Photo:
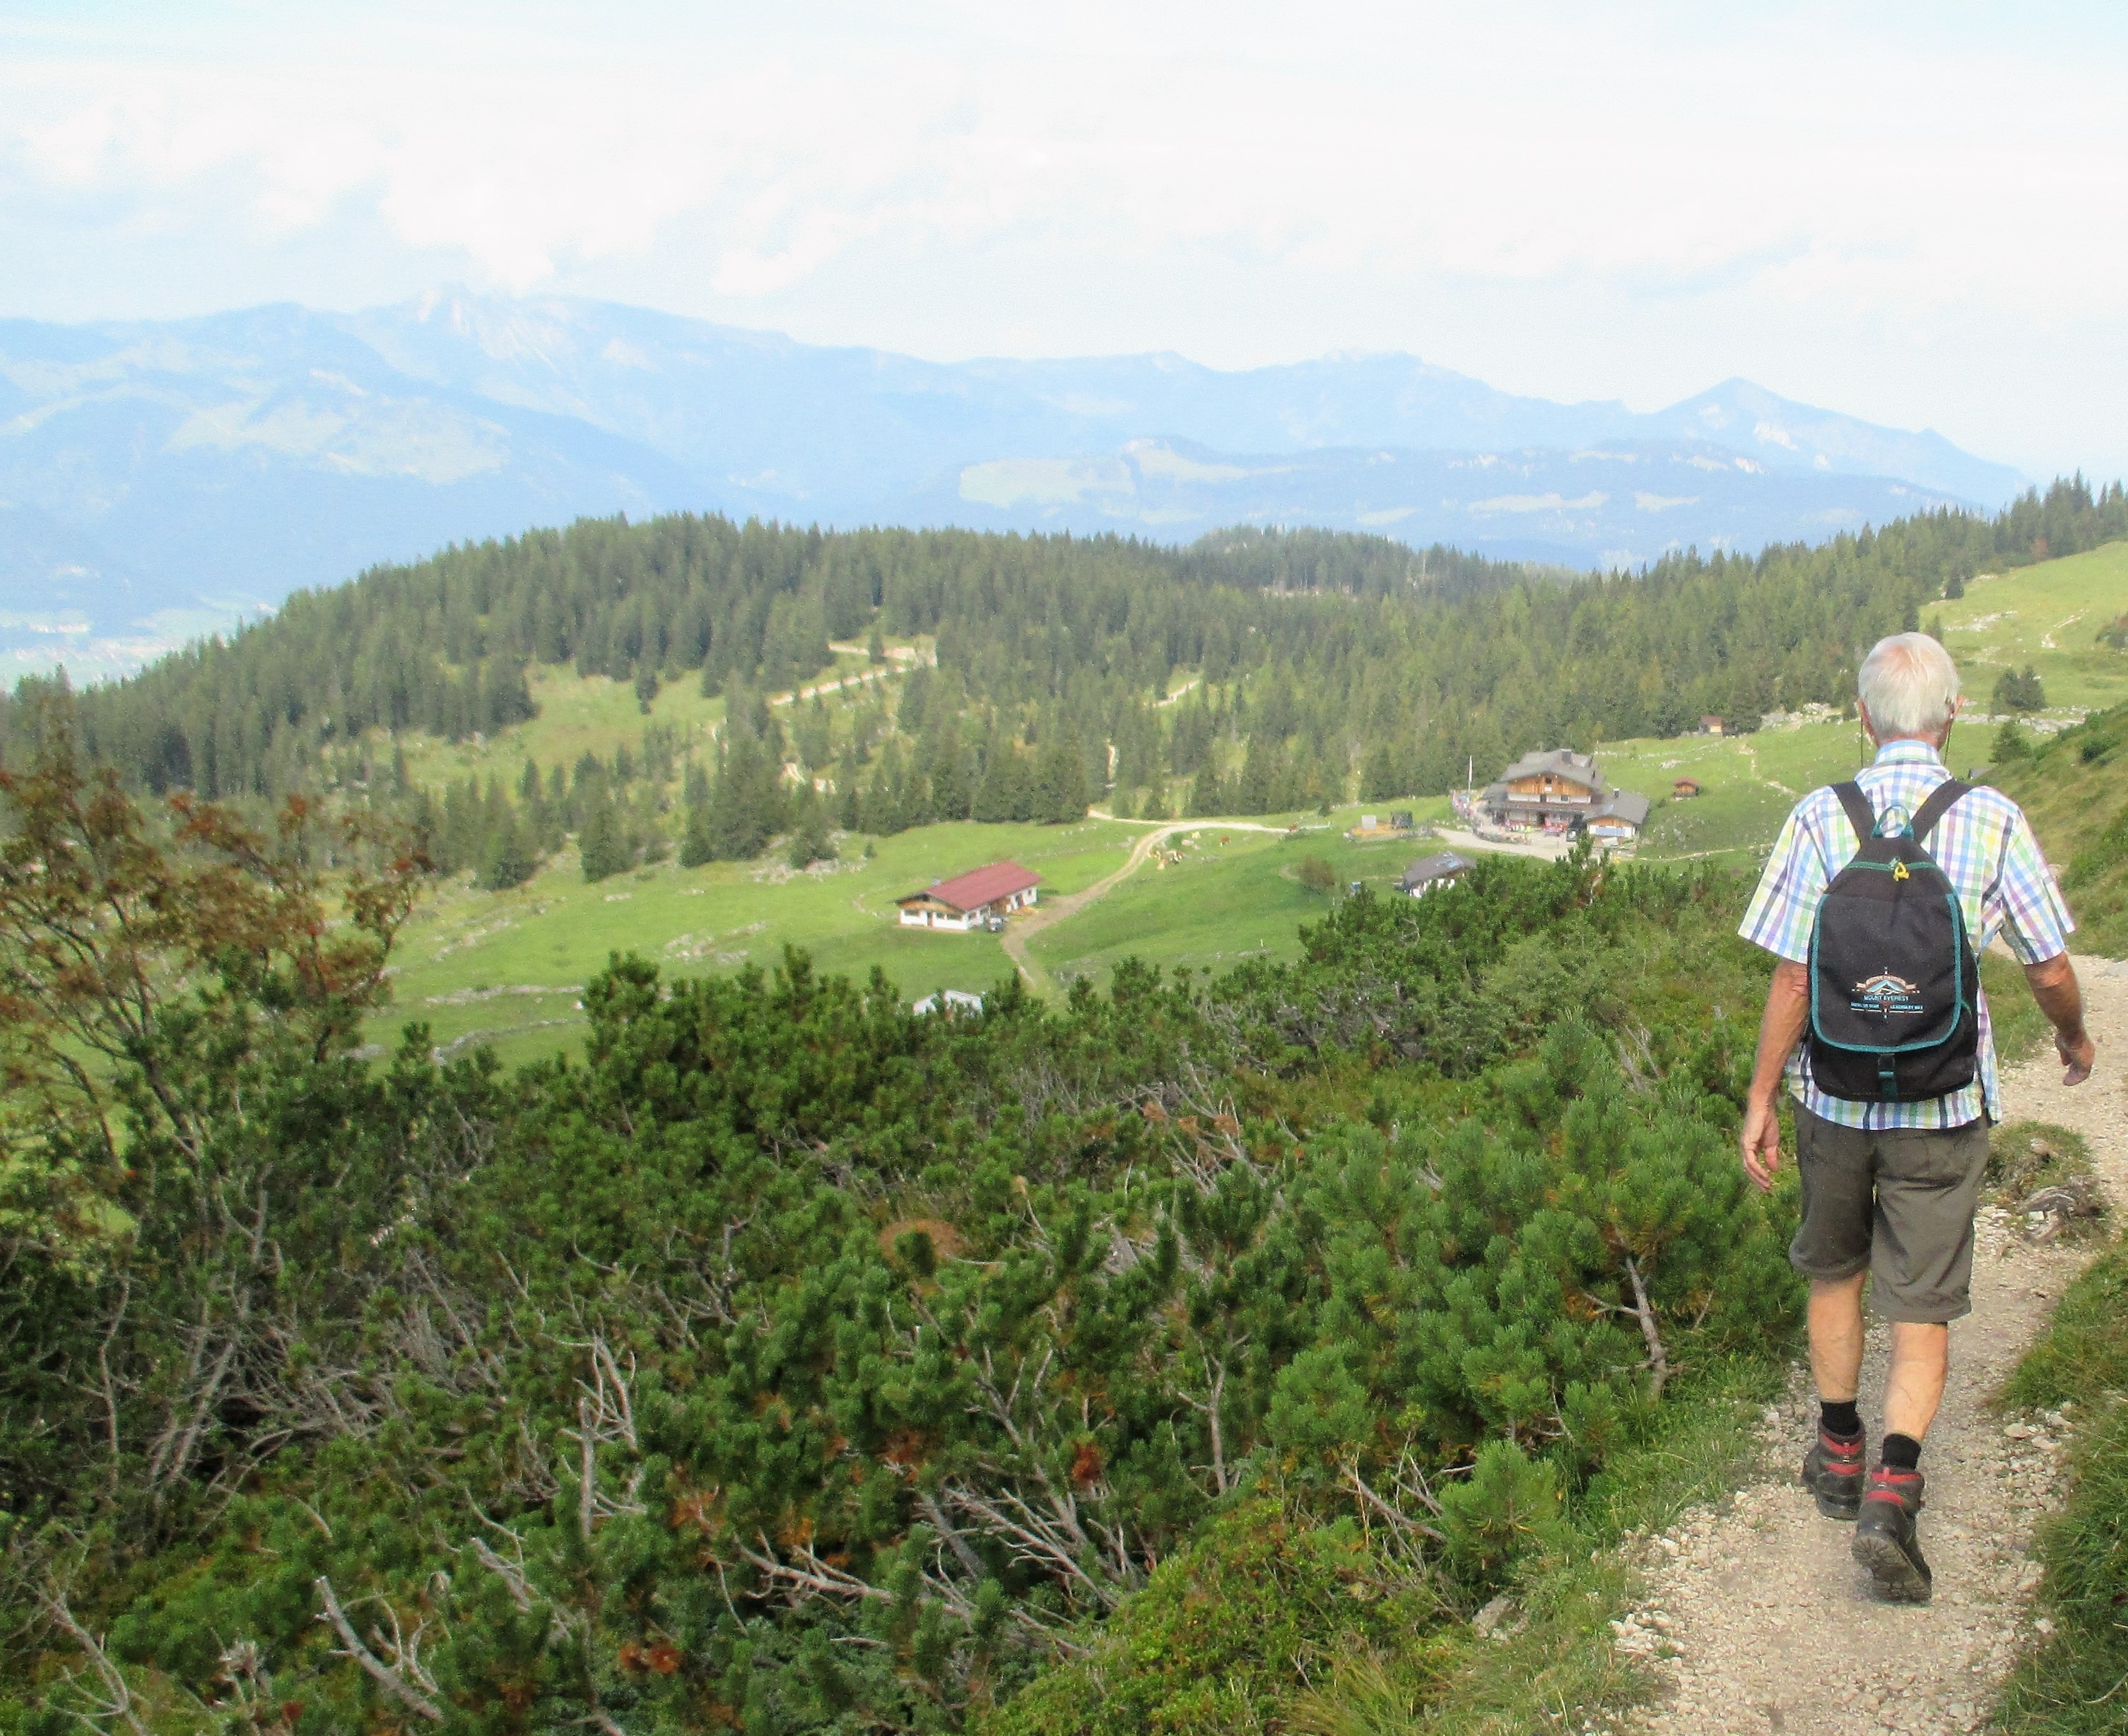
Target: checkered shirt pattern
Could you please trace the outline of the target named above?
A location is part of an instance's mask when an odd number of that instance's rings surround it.
[[[1976,787],[1938,821],[1925,847],[1960,897],[1968,936],[1978,951],[1999,935],[2021,963],[2037,963],[2064,953],[2074,926],[2028,822],[2015,804],[1991,787]],[[1774,846],[1739,931],[1745,939],[1791,962],[1807,963],[1817,904],[1833,879],[1861,846],[1831,788],[1813,790],[1796,804]],[[1816,1089],[1809,1076],[1807,1045],[1799,1045],[1787,1069],[1790,1089],[1804,1106],[1826,1121],[1852,1127],[1949,1129],[1969,1124],[1983,1112],[1999,1122],[2001,1105],[1989,1011],[1983,993],[1978,1002],[1979,1069],[1974,1084],[1944,1097],[1908,1103],[1874,1103],[1835,1099]],[[1880,828],[1896,833],[1948,774],[1934,747],[1915,739],[1887,742],[1855,780],[1879,817]]]

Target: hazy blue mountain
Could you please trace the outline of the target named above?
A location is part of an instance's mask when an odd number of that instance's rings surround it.
[[[1125,528],[1176,541],[1237,523],[1328,526],[1429,543],[1437,540],[1497,557],[1541,560],[1578,567],[1632,567],[1677,545],[1755,548],[1773,540],[1818,540],[1944,503],[1948,496],[1888,478],[1795,471],[1769,486],[1770,472],[1756,460],[1699,442],[1614,441],[1573,452],[1536,447],[1480,453],[1342,447],[1245,457],[1174,439],[1131,441],[1114,453],[1075,459],[1000,459],[963,468],[951,491],[919,498],[914,517],[988,529],[1039,528],[1085,533]]]
[[[1229,372],[1169,355],[939,364],[876,350],[824,347],[608,303],[443,294],[349,315],[275,306],[181,321],[71,326],[0,321],[0,653],[19,667],[63,656],[78,671],[109,668],[376,562],[584,515],[688,508],[841,524],[875,522],[1119,532],[1176,540],[1227,523],[1327,524],[1579,564],[1632,564],[1684,544],[1755,548],[1770,539],[1812,538],[1942,500],[1994,506],[2024,480],[1934,435],[1883,429],[1732,382],[1657,414],[1518,396],[1405,355],[1344,357]]]

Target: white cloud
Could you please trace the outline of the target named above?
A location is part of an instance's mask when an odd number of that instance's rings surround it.
[[[380,244],[508,288],[625,285],[661,306],[941,349],[1058,351],[1088,339],[1257,360],[1361,343],[1436,350],[1442,332],[1469,346],[1448,359],[1499,374],[1529,358],[1528,390],[1572,390],[1575,353],[1591,380],[1655,379],[1683,339],[1748,359],[1883,350],[1920,388],[1917,411],[1945,400],[1936,357],[1992,320],[2004,333],[2116,322],[2128,230],[2103,218],[2128,194],[2128,121],[2117,37],[2094,21],[1945,21],[1940,12],[1571,4],[1068,4],[1017,11],[933,0],[886,13],[800,6],[720,17],[679,7],[457,4],[307,9],[273,25],[249,7],[134,29],[0,26],[0,224],[77,224],[97,245],[229,240],[225,302],[249,301],[245,268],[300,251],[314,282],[337,249],[367,250],[344,275],[369,281]]]
[[[626,30],[534,12],[530,31],[463,13],[443,26],[349,11],[278,36],[216,36],[220,53],[159,57],[19,45],[0,74],[0,115],[20,172],[67,191],[128,193],[150,202],[244,197],[253,219],[277,230],[325,223],[349,200],[369,204],[411,247],[460,249],[497,282],[526,287],[574,261],[650,249],[665,225],[691,220],[713,231],[724,294],[766,295],[872,236],[914,244],[1026,227],[1124,259],[1197,243],[1306,268],[1538,280],[1571,273],[1658,277],[1745,273],[1775,295],[1917,306],[1988,293],[2080,308],[2108,292],[2091,266],[2127,263],[2118,225],[2069,219],[2123,190],[2128,111],[2106,99],[2103,64],[2032,66],[1845,26],[1836,43],[1772,18],[1707,41],[1620,7],[1168,9],[1151,18],[1099,5],[1059,7],[1007,33],[984,16],[918,8],[908,24],[743,33],[672,17],[635,42]],[[1972,247],[1974,216],[2014,203],[2049,244],[2052,268],[2035,274],[2015,247]]]

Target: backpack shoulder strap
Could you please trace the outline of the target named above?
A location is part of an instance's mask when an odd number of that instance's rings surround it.
[[[1969,791],[1972,786],[1955,778],[1948,778],[1933,790],[1913,815],[1909,828],[1909,834],[1917,844],[1924,842],[1929,832],[1954,804]]]
[[[1859,844],[1866,845],[1876,831],[1877,819],[1872,804],[1856,781],[1847,780],[1831,786],[1856,834]]]

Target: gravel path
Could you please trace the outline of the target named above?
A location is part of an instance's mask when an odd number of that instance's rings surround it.
[[[1137,870],[1172,836],[1204,832],[1288,833],[1290,827],[1237,819],[1200,819],[1160,823],[1136,840],[1123,864],[1101,880],[1076,893],[1043,900],[1009,918],[1000,945],[1022,975],[1038,990],[1054,993],[1055,983],[1027,951],[1027,942],[1047,927],[1073,916],[1104,896]]]
[[[1803,1370],[1784,1404],[1765,1412],[1760,1477],[1722,1506],[1692,1511],[1667,1534],[1644,1544],[1649,1596],[1620,1626],[1619,1648],[1651,1659],[1664,1682],[1663,1696],[1630,1727],[1650,1736],[1712,1736],[1769,1731],[1840,1736],[1884,1730],[1929,1736],[1976,1730],[2029,1626],[2029,1601],[2041,1571],[2026,1558],[2035,1520],[2059,1500],[2060,1438],[2074,1417],[1991,1416],[1985,1406],[2087,1256],[2079,1250],[2025,1245],[2004,1213],[1990,1209],[1979,1224],[1973,1314],[1953,1326],[1951,1387],[1923,1455],[1930,1486],[1921,1537],[1935,1575],[1935,1601],[1920,1609],[1876,1603],[1847,1550],[1852,1525],[1820,1517],[1795,1474],[1815,1421],[1815,1403]],[[2128,1049],[2128,962],[2078,959],[2100,1063],[2089,1082],[2064,1091],[2051,1051],[2004,1074],[2007,1116],[2050,1121],[2082,1131],[2116,1207],[2128,1204],[2128,1104],[2121,1079]],[[1886,1335],[1872,1328],[1861,1403],[1874,1439],[1880,1426]]]

